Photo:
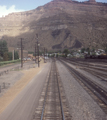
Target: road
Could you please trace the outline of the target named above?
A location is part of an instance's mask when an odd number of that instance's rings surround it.
[[[38,105],[39,100],[42,90],[44,84],[50,68],[50,63],[47,63],[43,68],[32,80],[18,95],[8,106],[1,114],[0,116],[0,120],[31,120],[34,112]]]

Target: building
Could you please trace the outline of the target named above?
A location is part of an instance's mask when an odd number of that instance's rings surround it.
[[[36,57],[33,56],[33,54],[28,54],[28,58],[32,59]]]
[[[21,49],[12,47],[10,47],[9,46],[8,51],[13,53],[13,51],[17,51],[19,56],[19,59],[21,59]],[[27,58],[28,56],[28,51],[27,50],[23,50],[23,58]]]
[[[28,51],[27,50],[23,50],[23,58],[27,58],[28,56]],[[20,60],[21,58],[21,50],[18,50],[19,58]]]

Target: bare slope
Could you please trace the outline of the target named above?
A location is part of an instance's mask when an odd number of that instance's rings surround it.
[[[102,47],[105,42],[106,42],[107,34],[106,35],[107,27],[107,4],[97,3],[95,1],[91,0],[87,2],[81,2],[83,3],[78,2],[74,2],[69,0],[55,0],[45,5],[33,10],[24,12],[16,13],[11,14],[5,17],[0,19],[0,33],[1,39],[5,39],[9,42],[9,46],[16,46],[19,39],[18,38],[22,37],[26,39],[25,47],[26,49],[33,50],[36,34],[37,33],[39,34],[39,38],[41,45],[46,47],[49,49],[53,49],[76,48],[87,47],[90,45],[94,47]]]

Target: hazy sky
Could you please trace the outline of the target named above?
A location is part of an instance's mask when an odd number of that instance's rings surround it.
[[[53,0],[0,0],[0,17],[3,15],[7,15],[8,13],[17,12],[31,10],[37,8],[39,6],[41,6]],[[107,3],[107,0],[95,0],[98,2],[103,2]],[[89,1],[87,0],[75,0],[78,1]]]

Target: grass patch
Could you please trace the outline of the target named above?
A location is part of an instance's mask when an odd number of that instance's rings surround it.
[[[17,59],[19,60],[6,61],[0,62],[0,66],[1,66],[13,63],[17,63],[21,61],[22,60]]]

